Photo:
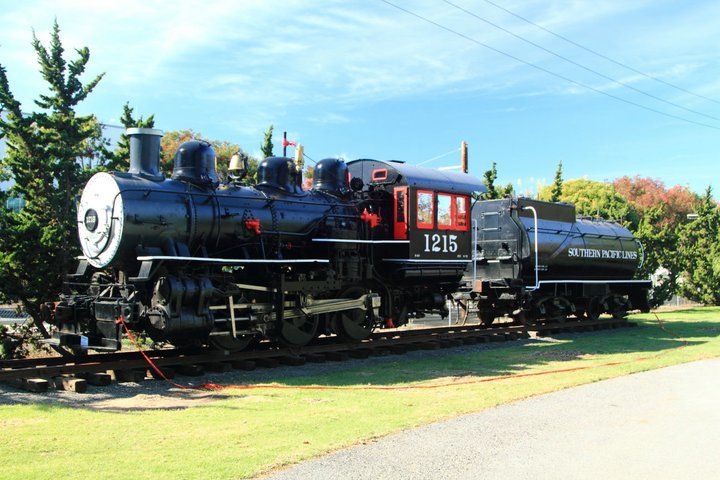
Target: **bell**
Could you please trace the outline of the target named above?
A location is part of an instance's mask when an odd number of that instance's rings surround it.
[[[228,171],[231,172],[235,172],[244,169],[242,160],[239,154],[234,154],[231,158],[229,164]]]

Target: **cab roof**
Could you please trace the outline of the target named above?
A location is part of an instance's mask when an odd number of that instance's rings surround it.
[[[373,185],[390,184],[400,186],[408,186],[416,188],[423,188],[461,194],[483,193],[488,190],[479,179],[472,175],[458,172],[447,171],[412,165],[394,160],[359,159],[348,162],[348,167],[353,177],[361,177],[366,185]],[[380,180],[373,180],[373,171],[387,169],[387,178]]]

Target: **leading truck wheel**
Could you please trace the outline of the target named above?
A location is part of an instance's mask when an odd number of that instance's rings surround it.
[[[241,335],[236,338],[231,335],[211,335],[208,342],[212,347],[216,349],[233,353],[247,349],[257,341],[257,337],[252,335]]]
[[[372,313],[361,309],[354,309],[334,313],[332,321],[332,327],[334,332],[342,339],[348,341],[360,341],[369,337],[373,330],[374,324]],[[367,293],[364,289],[358,287],[347,290],[339,298],[352,298],[356,299]]]

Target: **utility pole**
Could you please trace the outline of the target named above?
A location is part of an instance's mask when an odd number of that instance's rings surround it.
[[[463,141],[461,143],[461,169],[463,173],[468,173],[468,146],[467,142]]]
[[[285,130],[283,133],[283,157],[286,157],[286,152],[288,143],[287,140],[287,133]]]

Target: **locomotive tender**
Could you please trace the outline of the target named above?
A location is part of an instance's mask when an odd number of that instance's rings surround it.
[[[544,202],[525,198],[479,201],[472,212],[476,235],[475,261],[467,277],[470,288],[455,297],[464,305],[476,304],[479,318],[488,325],[499,315],[509,315],[531,323],[539,320],[562,321],[569,315],[596,321],[603,312],[618,318],[624,317],[629,310],[649,311],[648,292],[651,287],[651,281],[633,279],[643,259],[642,245],[626,228],[615,222],[576,217],[575,207],[571,204]]]
[[[301,169],[289,158],[269,157],[258,166],[257,184],[251,187],[240,185],[246,168],[232,171],[229,181],[221,184],[216,174],[215,155],[210,145],[201,141],[184,142],[176,153],[172,178],[166,179],[159,169],[161,131],[130,128],[130,168],[127,173],[98,173],[87,183],[78,206],[78,234],[83,253],[77,270],[69,279],[74,291],[46,309],[48,321],[58,327],[49,343],[75,351],[90,349],[110,351],[121,349],[121,320],[130,328],[147,333],[152,339],[180,346],[210,345],[228,351],[243,350],[264,337],[293,346],[303,346],[321,334],[335,334],[347,340],[364,340],[375,328],[399,326],[428,313],[448,314],[447,300],[454,297],[463,307],[476,303],[482,320],[487,323],[505,313],[531,321],[565,313],[595,315],[604,312],[622,314],[631,308],[646,308],[647,283],[631,281],[640,256],[630,233],[615,224],[575,221],[572,207],[522,200],[478,201],[485,186],[472,175],[415,167],[396,161],[324,159],[315,165],[312,189],[303,190]],[[595,250],[614,252],[600,262],[592,262]],[[541,213],[542,219],[527,217],[530,210]],[[601,245],[588,240],[597,232]],[[543,214],[558,211],[561,218]]]

